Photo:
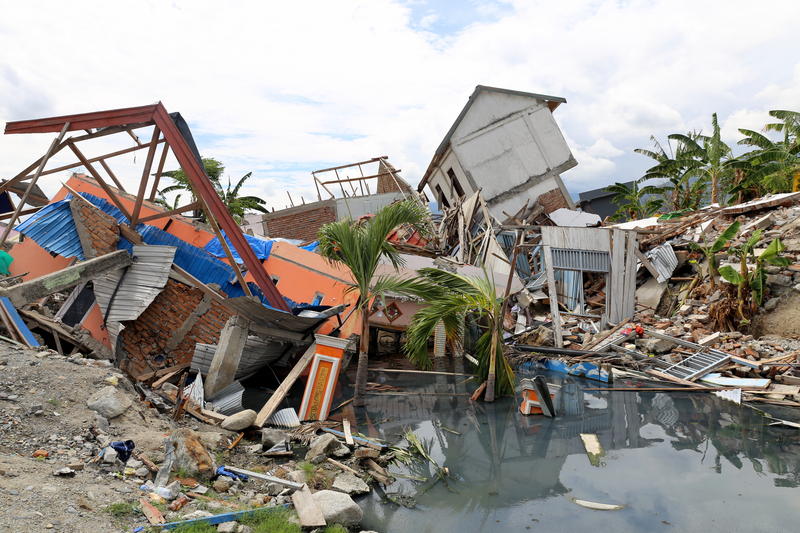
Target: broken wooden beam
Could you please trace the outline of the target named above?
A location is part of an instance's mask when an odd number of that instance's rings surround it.
[[[301,357],[286,377],[259,412],[256,418],[254,426],[262,427],[278,407],[295,382],[311,361],[316,352],[316,343],[312,343],[306,351]]]
[[[58,271],[1,290],[0,295],[8,297],[17,308],[52,294],[72,287],[82,282],[94,279],[110,271],[122,268],[132,264],[132,259],[126,250],[120,250],[81,262]]]

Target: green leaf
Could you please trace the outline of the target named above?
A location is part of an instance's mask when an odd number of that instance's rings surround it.
[[[745,246],[745,250],[749,253],[756,245],[760,241],[763,234],[763,231],[760,229],[755,231],[751,237],[746,241]]]
[[[743,283],[744,279],[739,272],[730,265],[726,265],[719,268],[719,274],[727,281],[735,285],[739,285]]]
[[[713,244],[711,248],[711,252],[714,253],[721,251],[728,242],[737,235],[740,225],[740,221],[735,221],[722,232]]]
[[[760,260],[769,262],[772,259],[777,258],[780,253],[785,250],[785,246],[783,244],[779,239],[774,239],[767,247],[759,256]]]
[[[766,284],[766,273],[762,268],[758,268],[753,274],[750,284],[753,301],[756,305],[760,306],[763,299],[764,288]]]

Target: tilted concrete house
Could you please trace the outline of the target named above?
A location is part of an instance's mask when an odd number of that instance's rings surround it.
[[[553,111],[561,104],[567,102],[564,98],[478,85],[461,112],[437,149],[418,187],[421,193],[427,184],[438,204],[449,207],[480,189],[492,215],[501,221],[518,212],[527,202],[530,207],[537,198],[548,213],[561,207],[574,208],[573,203],[559,175],[577,164],[553,116]]]

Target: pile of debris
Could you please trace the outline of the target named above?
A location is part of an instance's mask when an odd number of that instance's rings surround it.
[[[527,256],[532,273],[506,319],[508,340],[520,363],[536,358],[543,366],[610,382],[615,375],[673,382],[687,387],[736,388],[745,391],[744,400],[800,407],[800,377],[794,373],[800,365],[800,341],[793,317],[800,293],[800,193],[786,193],[723,208],[709,207],[696,212],[594,228],[522,226],[519,251]],[[550,313],[535,301],[547,298]]]

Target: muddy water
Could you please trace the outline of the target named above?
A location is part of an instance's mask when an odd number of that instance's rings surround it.
[[[558,419],[519,415],[515,401],[509,397],[493,404],[470,404],[465,394],[472,389],[459,378],[441,378],[438,383],[428,376],[370,373],[370,381],[395,385],[405,390],[440,394],[424,396],[370,395],[367,409],[358,413],[358,431],[396,443],[405,429],[412,429],[428,445],[433,459],[451,472],[447,484],[400,479],[385,490],[394,498],[416,507],[410,508],[387,502],[377,491],[359,501],[365,512],[363,528],[386,532],[514,531],[581,532],[702,531],[747,532],[800,531],[800,430],[768,426],[769,421],[757,412],[702,393],[598,392],[583,390],[601,384],[557,374],[545,374],[549,382],[561,385]],[[422,478],[432,477],[433,466],[421,462],[406,466],[391,465],[390,471]],[[581,433],[596,435],[605,453],[592,464],[579,437]],[[623,510],[601,511],[580,507],[572,499],[624,505]]]

